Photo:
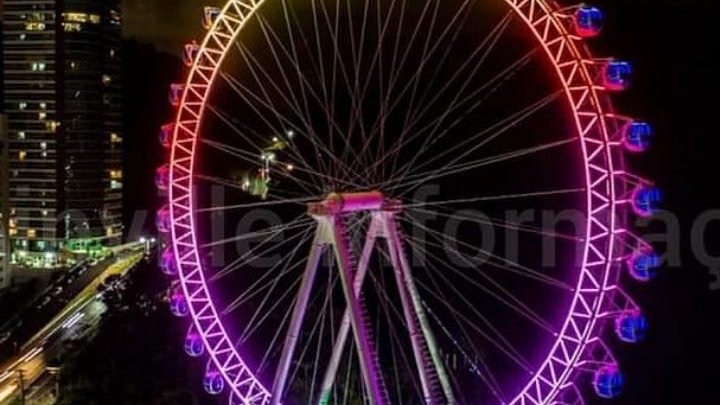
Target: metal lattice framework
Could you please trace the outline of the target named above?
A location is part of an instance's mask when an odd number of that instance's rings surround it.
[[[577,373],[614,363],[613,356],[599,337],[604,320],[636,306],[617,286],[620,265],[627,254],[622,247],[631,235],[624,228],[622,212],[629,206],[631,185],[645,181],[629,175],[623,169],[618,132],[625,119],[612,113],[606,92],[599,79],[601,63],[592,57],[580,38],[572,30],[572,8],[565,9],[548,0],[504,0],[525,24],[545,50],[548,61],[554,66],[571,110],[583,153],[588,221],[585,231],[581,271],[567,317],[554,344],[532,378],[512,400],[511,404],[584,403],[573,380]],[[170,235],[183,293],[187,300],[194,327],[200,334],[211,364],[221,375],[230,391],[230,404],[267,404],[271,402],[271,391],[257,379],[228,335],[214,304],[200,257],[194,224],[193,177],[197,144],[206,104],[223,61],[245,24],[265,1],[229,0],[215,20],[204,41],[196,50],[186,83],[183,87],[171,144],[169,200]]]

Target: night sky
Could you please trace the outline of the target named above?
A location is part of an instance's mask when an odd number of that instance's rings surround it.
[[[621,353],[621,358],[628,372],[628,392],[623,400],[607,403],[649,405],[700,403],[720,403],[720,396],[715,390],[720,378],[720,338],[717,325],[720,320],[720,291],[711,291],[707,267],[695,260],[688,241],[692,224],[698,214],[708,209],[720,207],[717,149],[718,74],[717,58],[720,53],[716,0],[658,0],[597,0],[608,12],[609,21],[605,35],[592,45],[599,55],[616,55],[633,61],[637,71],[637,78],[632,89],[617,99],[617,107],[625,113],[639,115],[655,124],[659,140],[647,158],[639,162],[639,171],[658,180],[658,184],[666,190],[666,207],[680,217],[682,228],[682,265],[669,268],[656,284],[642,287],[638,292],[639,299],[654,326],[654,333],[644,345]],[[156,46],[160,50],[177,54],[186,41],[201,37],[200,15],[203,5],[223,2],[208,0],[125,0],[125,35]],[[720,239],[717,225],[708,242],[720,255]]]
[[[135,37],[139,40],[153,43],[161,49],[169,52],[177,51],[187,40],[199,39],[202,34],[202,29],[200,22],[203,6],[210,5],[221,5],[224,1],[212,0],[123,0],[123,12],[125,17],[123,30],[126,36]]]

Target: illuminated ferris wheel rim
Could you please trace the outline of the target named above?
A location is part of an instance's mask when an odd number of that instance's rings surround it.
[[[628,124],[628,120],[612,113],[606,92],[611,89],[609,83],[597,83],[598,73],[608,62],[595,60],[581,41],[582,37],[572,30],[574,8],[559,8],[555,3],[544,0],[504,0],[524,23],[544,49],[561,82],[571,110],[583,154],[587,216],[581,272],[566,319],[547,356],[535,373],[514,398],[512,404],[547,404],[561,393],[582,400],[577,387],[572,382],[575,373],[584,366],[613,370],[615,359],[599,337],[601,321],[615,314],[619,307],[636,310],[636,305],[617,285],[617,269],[625,255],[615,239],[629,234],[622,226],[621,209],[632,205],[634,196],[627,194],[625,184],[648,185],[645,181],[625,173],[620,152],[623,142],[611,128]],[[207,100],[211,93],[216,76],[232,44],[243,30],[245,24],[265,2],[230,0],[216,16],[202,45],[189,45],[187,51],[193,57],[187,83],[174,89],[181,92],[176,120],[172,132],[168,195],[169,229],[172,253],[176,262],[180,283],[193,323],[213,366],[211,372],[223,379],[231,391],[231,399],[246,403],[268,403],[271,394],[248,367],[229,336],[217,311],[203,271],[195,231],[192,180],[195,167],[196,146]]]

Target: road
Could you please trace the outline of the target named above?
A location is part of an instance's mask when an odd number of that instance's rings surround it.
[[[24,390],[28,404],[44,402],[31,401],[39,388],[55,386],[48,383],[48,362],[62,353],[65,342],[81,338],[94,331],[106,309],[97,291],[98,287],[110,276],[125,274],[142,260],[145,255],[144,245],[134,245],[117,253],[115,257],[98,263],[83,273],[90,275],[74,281],[59,294],[54,297],[55,306],[47,304],[39,308],[37,304],[27,309],[20,326],[13,329],[5,343],[18,348],[17,353],[4,361],[0,360],[0,405],[7,405],[18,399]],[[41,312],[51,311],[51,315],[45,321],[38,321]],[[47,293],[52,293],[57,287],[51,287]],[[41,297],[39,303],[45,302],[47,298]],[[35,319],[26,317],[36,315]]]

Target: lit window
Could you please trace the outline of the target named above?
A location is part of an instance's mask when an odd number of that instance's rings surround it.
[[[58,128],[61,124],[59,122],[55,121],[50,121],[46,122],[46,128],[47,130],[52,132],[56,132]]]
[[[19,151],[18,154],[18,158],[20,161],[24,161],[25,160],[27,156],[27,152],[25,151]]]
[[[82,28],[80,23],[63,23],[64,31],[69,32],[80,32]]]
[[[19,131],[18,133],[18,137],[21,141],[22,140],[26,139],[26,132],[24,131]]]
[[[33,62],[31,65],[32,72],[33,71],[37,71],[35,72],[41,71],[45,71],[46,69],[46,63],[44,62]]]
[[[30,238],[35,238],[37,235],[37,233],[35,229],[30,228],[30,229],[27,230],[27,237]]]
[[[109,75],[105,74],[103,74],[102,77],[102,83],[106,86],[110,85],[112,83],[112,79]]]
[[[38,116],[39,120],[45,120],[47,117],[47,113],[43,111],[42,111],[38,113]]]
[[[111,170],[110,173],[110,178],[113,179],[117,180],[122,179],[123,175],[123,174],[122,170]]]
[[[113,190],[117,190],[122,189],[122,182],[117,181],[115,180],[111,180],[110,188]]]
[[[111,133],[110,135],[110,139],[111,143],[121,143],[123,139],[116,133]]]
[[[66,21],[80,23],[85,23],[89,22],[95,24],[100,24],[100,16],[96,14],[88,14],[80,12],[69,12],[67,13],[63,13],[64,20]]]
[[[43,102],[42,101],[39,105],[40,108],[44,110],[45,109],[47,109],[47,103]]]
[[[40,147],[41,145],[41,149],[46,150],[47,148],[47,142],[41,142]]]
[[[26,22],[25,27],[26,31],[44,31],[46,27],[45,23],[43,22]]]
[[[22,102],[18,103],[18,108],[21,110],[25,110],[27,107],[27,103],[25,102]]]

